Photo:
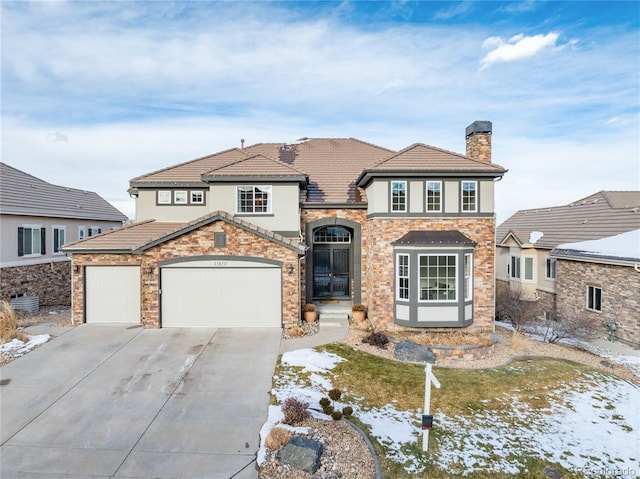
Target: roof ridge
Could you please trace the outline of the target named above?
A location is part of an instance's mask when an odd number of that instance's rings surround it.
[[[383,164],[388,161],[400,156],[405,153],[417,147],[422,147],[444,153],[458,157],[467,160],[484,165],[501,166],[491,162],[490,163],[480,160],[449,150],[437,147],[421,142],[416,142],[404,148],[387,158],[382,160],[375,164],[374,164],[372,168],[375,168]]]
[[[307,176],[307,174],[296,168],[292,166],[287,164],[281,160],[269,157],[261,153],[255,153],[254,155],[244,158],[233,161],[224,165],[219,166],[202,174],[205,175],[210,175],[214,172],[221,169],[230,167],[249,160],[257,158],[262,158],[266,160],[293,171],[294,172],[301,175]]]

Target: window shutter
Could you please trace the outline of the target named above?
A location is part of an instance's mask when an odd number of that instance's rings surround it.
[[[41,236],[41,253],[43,256],[46,252],[46,230],[45,228],[41,228],[40,230]]]
[[[18,227],[18,256],[24,256],[24,244],[23,246],[24,240],[24,228],[22,227]]]

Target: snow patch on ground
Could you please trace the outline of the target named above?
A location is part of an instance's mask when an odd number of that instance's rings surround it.
[[[0,345],[0,352],[11,352],[14,357],[19,357],[27,353],[33,349],[47,342],[51,337],[47,333],[42,335],[29,336],[29,341],[26,343],[17,339],[8,342]]]

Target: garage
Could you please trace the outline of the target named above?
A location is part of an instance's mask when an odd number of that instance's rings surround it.
[[[85,266],[85,273],[86,303],[85,318],[86,323],[140,323],[140,266]]]
[[[282,327],[282,289],[281,266],[280,262],[256,258],[235,258],[221,259],[197,259],[175,260],[161,264],[161,327]]]

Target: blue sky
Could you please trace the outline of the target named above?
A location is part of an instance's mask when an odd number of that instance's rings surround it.
[[[496,206],[499,223],[519,209],[565,204],[600,190],[624,190],[640,188],[640,2],[484,2],[204,2],[64,2],[4,2],[0,4],[2,39],[2,161],[52,183],[95,191],[126,213],[133,214],[133,202],[126,192],[131,177],[235,146],[260,142],[291,142],[300,137],[353,137],[398,150],[418,141],[464,154],[464,128],[476,119],[493,121],[493,161],[510,170],[496,186]]]

